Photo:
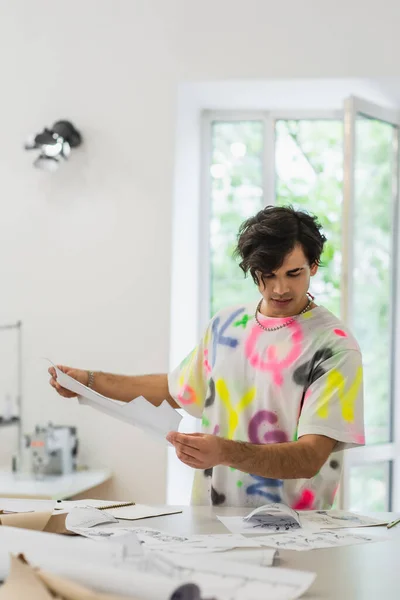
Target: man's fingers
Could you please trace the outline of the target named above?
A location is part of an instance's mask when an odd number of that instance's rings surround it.
[[[50,385],[62,396],[68,398],[75,397],[73,396],[77,395],[64,388],[58,383],[56,379],[52,378],[49,381]]]
[[[62,396],[66,398],[71,398],[75,396],[75,395],[76,394],[72,393],[64,388],[57,388],[58,393]]]
[[[176,448],[176,454],[179,459],[187,461],[187,460],[195,462],[194,459],[194,457],[186,453],[180,449],[178,448]]]
[[[190,456],[180,451],[176,453],[178,458],[185,464],[193,468],[199,469],[202,468],[201,464]]]
[[[51,386],[58,391],[61,391],[59,390],[63,389],[59,384],[56,379],[52,378],[51,377],[50,382],[49,380]]]
[[[62,372],[66,374],[68,374],[69,371],[74,370],[70,368],[70,367],[62,365],[57,365],[57,368]]]
[[[173,443],[179,443],[188,447],[200,450],[201,448],[200,442],[201,438],[193,437],[191,435],[187,434],[183,434],[177,433],[176,435]]]
[[[201,469],[205,468],[202,461],[203,455],[201,451],[198,447],[198,441],[191,435],[181,434],[177,432],[169,432],[167,436],[167,440],[174,445],[177,457],[185,464],[194,469]]]
[[[193,448],[180,443],[175,443],[175,448],[177,452],[182,452],[182,453],[195,459],[200,459],[202,456],[201,452]]]
[[[167,435],[166,438],[170,443],[174,445],[176,441],[176,437],[178,434],[178,433],[174,431],[170,431]]]

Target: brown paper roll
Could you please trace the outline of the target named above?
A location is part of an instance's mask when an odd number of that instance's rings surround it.
[[[0,521],[1,525],[26,529],[39,531],[43,531],[46,525],[52,516],[52,512],[31,512],[27,513],[0,514]]]
[[[72,581],[46,572],[39,571],[28,564],[22,555],[17,556],[11,556],[11,562],[9,575],[3,586],[0,587],[0,600],[20,600],[24,599],[35,600],[55,600],[55,598],[62,600],[129,600],[125,597],[98,593]]]

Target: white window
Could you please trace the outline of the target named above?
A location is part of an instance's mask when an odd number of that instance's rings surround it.
[[[203,119],[203,181],[201,250],[200,320],[202,328],[217,310],[226,305],[257,299],[258,293],[251,279],[245,279],[232,256],[239,224],[267,204],[290,205],[313,212],[319,217],[328,240],[322,259],[324,265],[312,282],[311,290],[318,302],[346,321],[359,341],[363,355],[365,374],[365,413],[367,446],[346,452],[340,499],[343,507],[364,511],[400,509],[400,488],[399,423],[394,420],[400,413],[398,394],[400,380],[396,381],[394,365],[398,350],[396,322],[397,302],[396,283],[398,215],[398,168],[399,114],[351,97],[345,104],[343,112],[240,113],[206,112]]]

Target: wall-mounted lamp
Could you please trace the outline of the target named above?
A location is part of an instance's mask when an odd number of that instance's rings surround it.
[[[51,129],[45,128],[42,133],[30,137],[24,146],[26,150],[39,150],[39,154],[33,163],[35,167],[49,171],[55,171],[58,167],[60,162],[67,159],[69,156],[71,148],[77,148],[82,142],[82,137],[79,131],[73,126],[71,122],[64,120],[55,122]]]

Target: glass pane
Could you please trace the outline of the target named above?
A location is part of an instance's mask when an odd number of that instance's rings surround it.
[[[322,259],[323,265],[313,279],[310,288],[318,303],[322,304],[339,317],[340,311],[341,224],[343,165],[343,121],[327,120],[279,120],[276,124],[276,200],[278,205],[292,205],[296,208],[303,209],[315,214],[319,218],[328,239]]]
[[[232,256],[236,243],[239,226],[247,218],[253,215],[263,207],[263,194],[262,183],[263,123],[259,121],[243,121],[239,122],[214,122],[212,128],[211,203],[210,243],[211,255],[211,315],[220,309],[231,304],[256,300],[259,295],[257,289],[251,280],[246,280],[236,261]]]
[[[354,239],[354,268],[352,282],[353,289],[352,306],[353,330],[360,344],[363,355],[365,383],[365,409],[366,439],[368,444],[390,441],[391,436],[390,425],[391,418],[390,399],[390,353],[391,256],[392,191],[391,186],[394,152],[393,139],[394,127],[386,123],[366,118],[359,115],[356,122],[356,129],[354,221],[353,225]]]
[[[391,467],[391,463],[386,462],[352,467],[350,474],[350,510],[362,512],[369,511],[389,511]]]

